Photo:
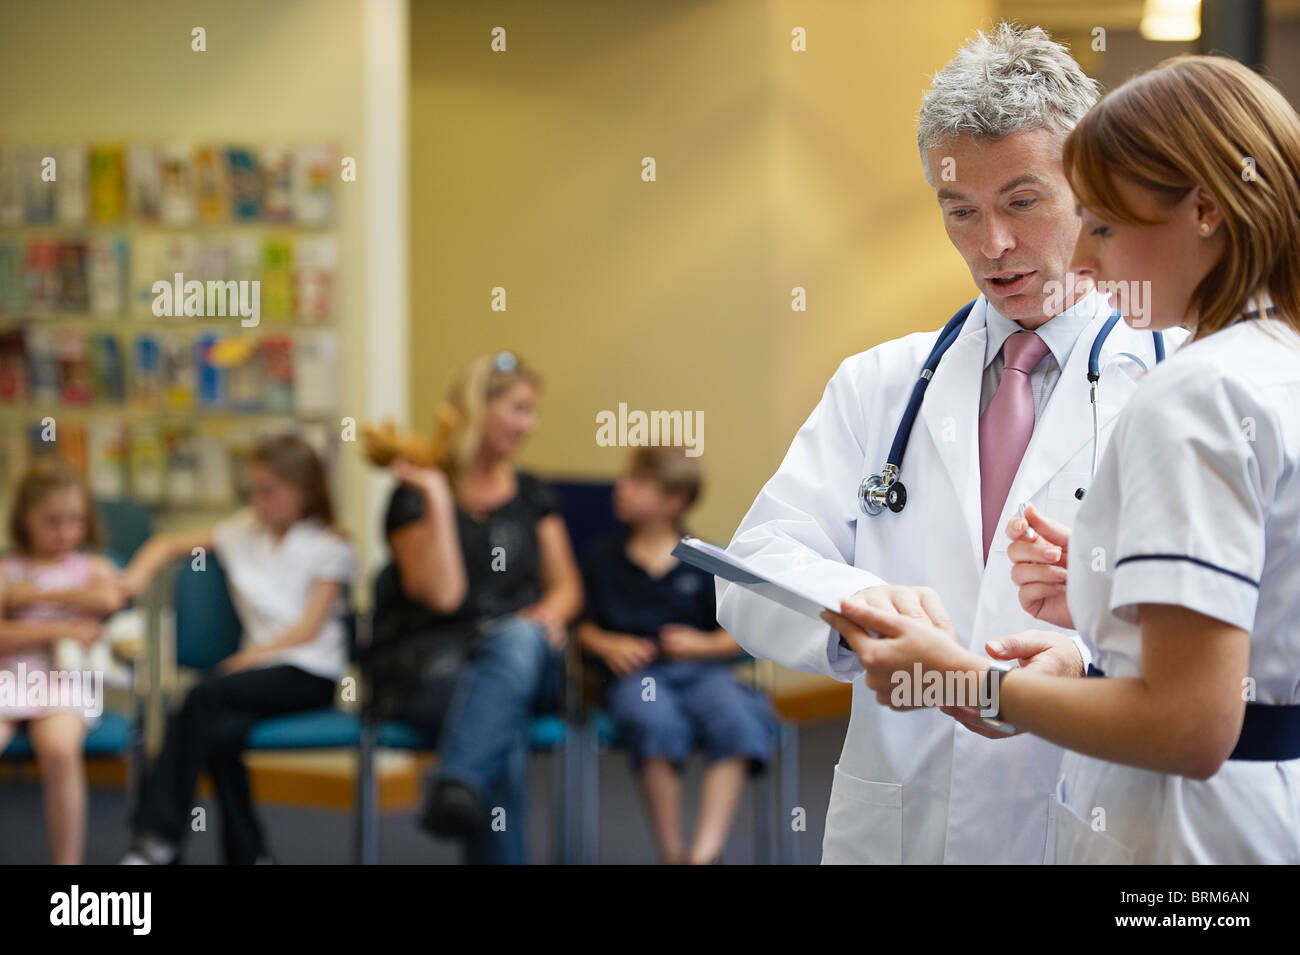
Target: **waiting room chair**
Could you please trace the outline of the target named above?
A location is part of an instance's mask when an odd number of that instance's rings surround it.
[[[751,783],[755,804],[755,833],[757,861],[761,864],[796,861],[797,845],[788,812],[798,804],[798,730],[794,724],[779,721],[777,747],[772,770]],[[581,778],[582,826],[578,834],[578,857],[587,864],[599,862],[599,755],[620,743],[613,719],[598,703],[582,654],[573,642],[569,657],[570,685],[576,688],[578,722],[582,728],[578,773]],[[562,513],[576,555],[582,556],[599,540],[618,531],[621,526],[613,514],[613,483],[602,481],[551,480],[550,484],[560,496]],[[736,660],[754,660],[747,653]]]
[[[182,561],[172,580],[171,601],[175,614],[175,661],[177,666],[208,674],[222,660],[238,649],[242,628],[229,594],[225,572],[214,553],[205,555],[205,569],[196,569],[189,559]],[[358,717],[331,706],[318,709],[268,718],[257,723],[249,733],[246,745],[247,751],[357,749],[361,740],[361,726]],[[355,649],[355,617],[349,613],[344,620],[349,636],[350,651]]]
[[[106,543],[105,552],[107,557],[120,567],[125,567],[138,549],[148,540],[152,533],[152,521],[150,509],[140,504],[126,499],[102,499],[95,502]]]
[[[87,759],[126,759],[126,803],[128,814],[132,812],[138,792],[139,776],[143,766],[144,742],[143,732],[144,714],[143,700],[133,694],[131,713],[105,711],[95,727],[88,732],[83,746]],[[138,548],[148,539],[152,532],[151,511],[140,505],[126,500],[102,500],[95,503],[104,531],[106,556],[120,567],[124,567]],[[0,760],[27,761],[35,758],[27,733],[20,729],[0,755]],[[132,678],[136,674],[132,665]]]
[[[778,718],[776,748],[769,771],[758,777],[750,777],[749,785],[754,801],[755,864],[792,864],[798,862],[796,833],[791,824],[790,812],[798,803],[798,726]],[[613,718],[598,702],[584,664],[583,669],[582,684],[587,688],[583,696],[590,701],[583,709],[580,767],[584,824],[580,832],[579,856],[584,864],[599,864],[600,828],[599,758],[604,752],[621,747],[622,743]]]
[[[379,836],[380,813],[374,763],[377,750],[384,749],[418,753],[436,753],[436,743],[411,726],[398,720],[376,720],[370,708],[369,679],[363,680],[363,714],[358,755],[359,763],[357,805],[358,809],[357,854],[362,864],[378,864],[380,855]],[[580,782],[579,754],[568,713],[535,715],[530,726],[530,748],[533,753],[548,752],[555,762],[552,773],[553,834],[551,855],[556,863],[578,862],[576,836],[581,824],[577,798]],[[384,606],[388,599],[385,590],[399,585],[395,567],[389,563],[377,576],[375,583],[375,606]],[[371,619],[364,615],[357,618],[364,635],[357,640],[360,647],[368,646]]]

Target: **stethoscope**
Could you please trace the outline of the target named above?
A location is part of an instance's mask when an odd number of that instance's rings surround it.
[[[913,388],[881,473],[868,476],[858,488],[857,497],[861,510],[868,515],[877,515],[887,509],[895,513],[901,512],[907,504],[907,489],[899,479],[902,458],[926,390],[941,358],[956,340],[977,299],[963,306],[945,325],[924,364],[919,377]],[[1108,318],[1095,338],[1089,354],[1087,374],[1093,425],[1091,475],[1095,477],[1099,452],[1100,424],[1098,396],[1100,376],[1100,355],[1106,339],[1121,317],[1117,310]],[[1156,363],[1166,357],[1162,332],[1153,331]],[[1146,369],[1146,364],[1138,356],[1125,352],[1120,357],[1129,357]],[[1077,488],[1075,498],[1083,499],[1085,488]]]

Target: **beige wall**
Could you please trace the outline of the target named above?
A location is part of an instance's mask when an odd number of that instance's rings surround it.
[[[539,367],[547,378],[540,431],[524,452],[524,463],[550,475],[615,476],[627,451],[595,444],[595,416],[603,408],[702,410],[708,490],[694,521],[696,533],[726,541],[843,357],[905,332],[939,326],[970,292],[969,276],[947,241],[914,147],[913,117],[928,78],[986,15],[987,3],[963,0],[921,3],[691,2],[646,5],[608,2],[412,4],[412,421],[426,428],[455,370],[472,354],[509,346]],[[497,25],[507,30],[507,53],[489,52],[489,33]],[[809,311],[791,312],[791,288],[807,288]],[[790,30],[807,29],[808,53],[790,51]],[[640,181],[641,158],[656,158],[658,181]],[[506,288],[508,311],[490,310],[490,289]]]

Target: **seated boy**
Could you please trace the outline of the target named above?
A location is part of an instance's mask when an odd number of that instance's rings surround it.
[[[584,564],[586,606],[577,632],[582,648],[601,662],[607,681],[607,704],[642,782],[652,824],[664,862],[697,864],[718,862],[748,770],[760,773],[769,761],[775,741],[775,717],[765,696],[735,680],[730,668],[742,650],[716,620],[714,577],[670,556],[683,532],[683,516],[698,498],[702,481],[697,458],[687,457],[679,446],[637,448],[614,490],[614,514],[627,528],[591,547]],[[708,763],[703,781],[695,835],[688,849],[682,836],[680,770],[696,742],[704,749]]]

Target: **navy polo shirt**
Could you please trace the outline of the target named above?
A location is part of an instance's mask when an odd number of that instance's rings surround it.
[[[582,564],[586,598],[583,617],[605,630],[656,639],[660,628],[668,624],[686,625],[706,632],[718,629],[714,576],[681,561],[660,578],[653,577],[628,557],[625,550],[629,531],[625,529],[599,541],[590,548]]]

